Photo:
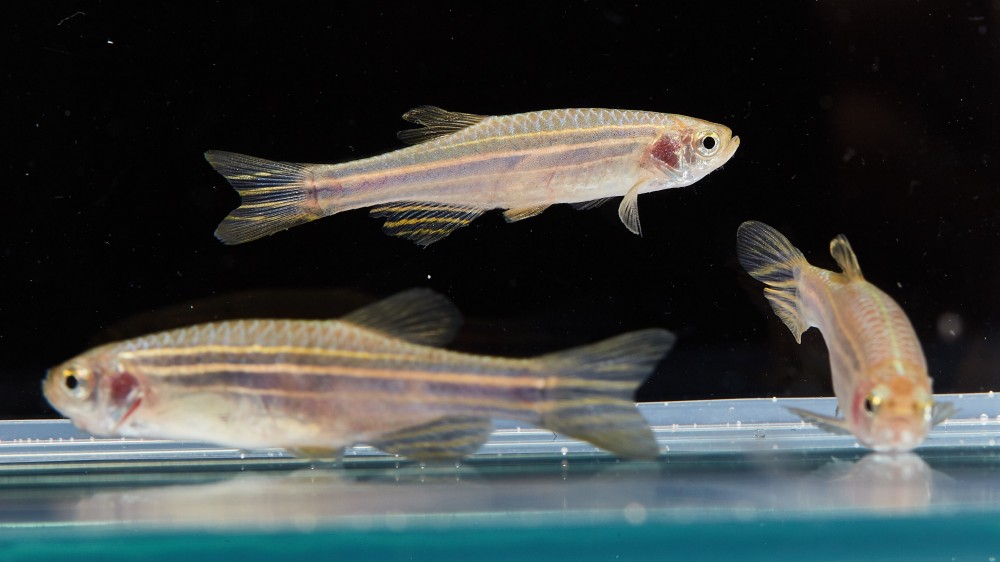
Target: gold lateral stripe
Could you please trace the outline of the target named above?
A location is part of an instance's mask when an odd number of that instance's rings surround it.
[[[364,391],[350,390],[346,399],[360,408],[370,404],[386,403],[410,406],[416,404],[422,407],[432,408],[436,406],[454,406],[466,408],[504,410],[535,411],[539,403],[507,398],[494,398],[472,395],[444,395],[429,393],[407,394],[389,391]],[[298,399],[328,402],[344,395],[343,391],[318,392],[313,390],[286,390],[282,389],[237,387],[230,385],[214,384],[188,389],[187,392],[202,395],[209,393],[216,393],[222,395],[257,396],[270,396],[291,399]]]
[[[399,175],[404,176],[420,171],[435,170],[452,166],[458,167],[473,164],[479,161],[518,156],[536,156],[581,149],[646,144],[638,139],[612,136],[606,139],[577,143],[553,144],[540,147],[531,147],[510,151],[474,151],[468,154],[449,158],[442,158],[423,163],[395,166],[390,169],[383,169],[367,172],[349,173],[337,178],[341,184],[372,179],[381,181],[387,178]],[[473,141],[451,145],[444,145],[439,149],[443,152],[457,152],[461,147],[470,146],[484,142],[502,142],[506,144],[510,139],[535,136],[541,137],[561,135],[569,136],[569,134],[601,129],[599,128],[538,132],[526,134],[493,136]],[[428,146],[423,144],[367,159],[353,161],[335,166],[367,162],[371,160],[389,157],[403,151],[408,151]],[[651,130],[650,137],[655,137],[658,128],[651,125],[636,128],[647,128]],[[484,177],[492,174],[484,173]]]
[[[870,289],[869,287],[864,287],[877,307],[880,318],[883,324],[883,332],[887,338],[890,349],[890,359],[893,361],[900,361],[905,360],[901,353],[897,334],[894,328],[892,316],[884,300],[877,290]]]
[[[847,325],[844,318],[839,309],[841,305],[831,289],[831,281],[823,277],[820,273],[826,271],[809,265],[808,274],[812,282],[799,284],[800,298],[808,308],[827,322],[828,328],[834,332],[830,334],[822,333],[830,354],[838,354],[842,358],[848,359],[848,363],[857,364],[859,369],[864,369],[866,361],[863,350],[852,327]],[[814,290],[817,286],[823,294],[810,293],[809,288]],[[857,361],[849,361],[853,357]]]
[[[449,372],[413,371],[394,369],[337,366],[305,365],[290,363],[242,364],[237,363],[206,363],[185,365],[144,365],[140,368],[144,374],[161,377],[199,376],[203,374],[232,372],[258,374],[278,374],[337,377],[363,379],[400,380],[487,387],[505,388],[528,387],[541,390],[546,388],[546,378],[541,376],[493,375],[474,372]],[[634,388],[635,382],[569,378],[559,377],[558,382],[561,389],[574,388],[598,391],[617,391]]]
[[[355,358],[378,360],[412,360],[413,354],[358,351],[299,346],[232,345],[200,345],[188,347],[162,347],[122,352],[119,357],[126,360],[140,360],[148,358],[176,357],[194,356],[204,354],[255,354],[278,355],[284,354]]]

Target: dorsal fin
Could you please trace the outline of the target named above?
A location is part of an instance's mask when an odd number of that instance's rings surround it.
[[[403,115],[403,119],[423,126],[422,128],[403,130],[396,133],[399,140],[409,144],[419,144],[457,131],[479,123],[489,116],[447,111],[434,106],[425,105],[410,110]]]
[[[852,279],[864,279],[856,256],[852,249],[850,244],[844,235],[840,234],[831,241],[830,248],[830,252],[832,256],[842,270],[845,276]]]
[[[357,310],[345,316],[341,320],[417,344],[437,346],[446,344],[452,340],[462,321],[461,314],[449,299],[429,289],[419,288],[401,292]]]

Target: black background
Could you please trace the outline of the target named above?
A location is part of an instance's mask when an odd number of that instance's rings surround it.
[[[832,267],[827,244],[839,232],[849,236],[867,277],[898,300],[909,314],[924,345],[938,392],[970,392],[994,389],[1000,357],[998,318],[1000,247],[997,119],[1000,94],[1000,8],[996,2],[592,2],[566,3],[150,3],[69,2],[25,9],[6,7],[3,26],[5,174],[0,245],[0,418],[52,416],[38,388],[45,369],[98,343],[212,319],[254,316],[327,317],[412,286],[429,286],[450,296],[468,318],[453,348],[496,355],[527,355],[573,346],[633,329],[659,325],[678,332],[679,344],[638,393],[641,400],[831,394],[825,347],[814,329],[799,347],[734,260],[735,230],[750,217],[781,229],[817,265]],[[381,234],[379,222],[356,210],[245,245],[226,248],[211,235],[217,223],[238,202],[235,194],[201,157],[206,149],[232,150],[278,160],[337,162],[397,149],[401,113],[423,103],[472,113],[501,114],[560,107],[615,107],[687,114],[729,125],[743,142],[730,164],[691,187],[641,196],[642,239],[629,233],[616,217],[617,203],[582,213],[562,205],[510,226],[494,211],[427,249]]]

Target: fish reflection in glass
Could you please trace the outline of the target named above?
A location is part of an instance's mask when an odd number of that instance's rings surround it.
[[[394,454],[421,460],[459,458],[473,453],[489,438],[493,418],[521,420],[588,442],[626,458],[655,458],[660,450],[647,423],[635,406],[632,393],[673,345],[673,334],[658,328],[628,333],[584,347],[523,359],[481,356],[440,349],[453,336],[462,319],[449,300],[429,290],[413,289],[362,308],[338,320],[237,320],[198,325],[108,344],[89,351],[49,371],[42,388],[50,403],[80,428],[97,435],[205,441],[245,449],[282,447],[305,457],[333,457],[344,447],[364,442]]]
[[[800,343],[801,334],[810,327],[818,327],[829,350],[833,387],[843,419],[792,408],[793,413],[829,431],[852,434],[865,446],[878,451],[907,451],[921,444],[933,425],[943,421],[955,411],[951,403],[935,403],[923,352],[909,319],[893,299],[863,278],[856,256],[845,236],[839,235],[831,241],[830,251],[843,273],[837,273],[810,265],[802,254],[780,232],[760,222],[747,221],[738,228],[737,248],[740,265],[754,278],[766,284],[765,295],[774,311]]]
[[[725,126],[685,116],[642,111],[598,109],[569,109],[541,111],[503,116],[488,116],[451,112],[425,105],[406,113],[403,118],[424,127],[399,132],[399,139],[415,145],[374,157],[337,164],[303,164],[279,162],[223,151],[207,151],[206,159],[241,195],[241,205],[224,218],[215,235],[226,244],[240,244],[343,211],[370,207],[372,216],[385,218],[384,232],[425,246],[440,240],[490,209],[505,209],[504,218],[510,223],[537,215],[553,204],[568,203],[579,209],[593,208],[614,197],[623,197],[618,214],[628,229],[640,235],[637,194],[690,185],[729,161],[740,142]]]

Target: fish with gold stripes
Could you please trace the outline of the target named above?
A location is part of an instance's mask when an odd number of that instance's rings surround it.
[[[610,109],[558,109],[502,116],[488,116],[446,111],[433,106],[422,106],[405,113],[403,118],[422,127],[398,132],[398,139],[414,145],[378,156],[337,164],[306,164],[279,162],[229,152],[209,150],[205,155],[209,163],[230,182],[241,197],[241,204],[224,219],[214,234],[227,245],[248,242],[319,218],[354,209],[369,208],[372,216],[385,218],[383,232],[426,246],[445,237],[492,209],[503,209],[508,223],[539,215],[552,204],[567,203],[578,209],[595,208],[609,199],[623,196],[617,214],[631,232],[641,234],[637,203],[638,194],[690,185],[730,160],[740,143],[728,127],[682,115]]]
[[[800,343],[802,333],[812,326],[819,329],[828,348],[834,390],[842,419],[794,408],[789,409],[805,420],[834,433],[853,434],[863,445],[877,451],[907,451],[921,444],[932,427],[954,413],[952,403],[935,403],[922,347],[907,316],[895,300],[863,278],[857,258],[845,236],[839,235],[830,242],[830,253],[843,272],[838,273],[810,265],[802,253],[774,228],[756,221],[747,221],[738,228],[737,251],[740,264],[753,278],[766,284],[764,293],[774,311]]]
[[[50,404],[82,429],[96,435],[205,441],[246,449],[282,447],[296,454],[318,458],[335,457],[343,447],[364,443],[394,454],[420,460],[461,458],[474,452],[489,438],[494,418],[521,420],[585,441],[625,458],[656,458],[660,447],[632,399],[635,389],[673,345],[674,335],[663,329],[649,329],[628,333],[586,346],[531,358],[508,358],[474,355],[442,349],[455,333],[462,318],[450,300],[428,289],[410,289],[335,320],[236,320],[197,325],[100,346],[48,371],[42,389]]]

